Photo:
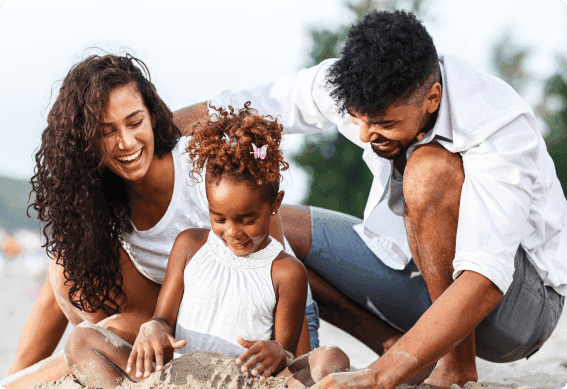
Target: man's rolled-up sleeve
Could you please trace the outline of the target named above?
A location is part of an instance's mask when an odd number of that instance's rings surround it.
[[[284,133],[313,133],[325,130],[341,119],[336,110],[335,104],[329,95],[326,85],[326,76],[328,67],[336,60],[325,61],[313,67],[301,70],[294,76],[281,79],[273,83],[259,86],[249,90],[235,92],[231,91],[225,91],[211,99],[210,104],[216,107],[226,107],[231,106],[237,109],[243,108],[246,102],[251,101],[251,108],[255,109],[262,115],[270,115],[277,119],[284,127]],[[214,115],[214,111],[209,108],[209,113]]]
[[[505,294],[511,283],[514,271],[514,256],[519,246],[532,204],[533,187],[537,177],[537,162],[541,146],[539,136],[523,116],[519,117],[500,129],[480,144],[462,153],[465,176],[461,194],[453,278],[458,277],[462,271],[469,270],[474,271],[488,278]]]

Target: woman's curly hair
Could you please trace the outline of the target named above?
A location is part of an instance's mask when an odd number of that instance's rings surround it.
[[[413,13],[397,10],[392,12],[376,11],[369,14],[360,22],[349,29],[346,43],[341,53],[342,57],[329,68],[327,85],[342,114],[352,113],[370,116],[380,115],[394,103],[421,103],[431,85],[439,80],[438,56],[432,38]]]
[[[57,97],[48,115],[48,124],[42,135],[42,144],[35,156],[36,166],[31,182],[35,198],[30,206],[37,210],[39,219],[45,223],[43,233],[46,239],[45,247],[48,254],[63,266],[66,283],[70,285],[69,299],[75,307],[88,312],[94,312],[101,309],[107,314],[118,313],[126,297],[123,290],[119,251],[121,234],[132,232],[129,190],[125,182],[104,166],[102,153],[99,148],[101,114],[105,107],[110,92],[116,87],[131,84],[136,86],[149,112],[155,119],[154,136],[155,154],[161,156],[173,148],[180,136],[180,132],[173,122],[173,114],[158,95],[143,62],[129,55],[119,56],[109,54],[103,56],[93,55],[73,66],[63,81]]]
[[[281,142],[283,126],[270,116],[259,115],[256,110],[250,108],[250,102],[247,102],[243,109],[237,110],[230,106],[226,109],[213,107],[217,112],[203,129],[194,134],[186,149],[192,164],[191,178],[195,181],[201,180],[201,173],[206,169],[206,182],[218,182],[225,175],[237,181],[245,181],[255,185],[264,187],[263,201],[273,202],[279,191],[279,184],[282,178],[280,171],[288,169],[289,165],[285,160],[279,147]],[[267,146],[266,157],[256,159],[253,153],[253,144],[258,147]]]

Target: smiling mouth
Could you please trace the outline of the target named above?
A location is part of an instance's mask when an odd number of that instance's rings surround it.
[[[126,157],[116,157],[117,160],[122,163],[131,163],[138,160],[141,156],[142,154],[143,148],[136,153]]]
[[[371,142],[374,147],[383,148],[389,146],[392,142],[393,144],[393,140],[387,140],[387,139],[379,142],[375,141]]]
[[[228,245],[238,249],[240,249],[244,248],[247,244],[249,242],[245,242],[237,244],[228,242],[226,242]]]

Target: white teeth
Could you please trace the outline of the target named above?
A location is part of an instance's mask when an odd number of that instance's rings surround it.
[[[391,143],[393,141],[389,140],[385,140],[387,141],[377,142],[372,142],[374,145],[379,146],[385,146]]]
[[[126,157],[121,157],[123,158],[117,157],[117,158],[119,161],[124,162],[128,162],[133,160],[137,158],[141,155],[142,151],[142,149],[140,149],[139,152],[136,153],[130,156]]]

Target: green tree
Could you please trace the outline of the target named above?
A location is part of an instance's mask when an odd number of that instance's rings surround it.
[[[363,150],[348,140],[334,127],[323,134],[310,135],[306,137],[301,151],[291,158],[311,174],[310,192],[306,200],[306,204],[317,206],[353,215],[362,218],[365,206],[373,179],[372,175],[362,158]],[[309,62],[305,65],[313,66],[328,58],[338,57],[346,39],[348,27],[344,25],[333,29],[312,29],[310,33],[312,44]],[[364,0],[360,2],[347,1],[346,5],[350,11],[355,22],[362,19],[365,15],[374,10],[383,9],[390,9],[402,7],[410,10],[417,15],[423,16],[426,1],[420,0],[406,1],[386,0],[380,1]]]

